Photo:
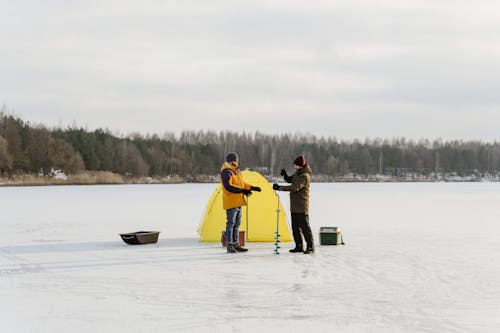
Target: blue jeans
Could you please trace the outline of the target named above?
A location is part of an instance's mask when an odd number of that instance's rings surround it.
[[[226,228],[226,234],[227,244],[239,243],[239,229],[241,222],[241,211],[242,211],[241,207],[238,207],[226,210],[227,219]]]

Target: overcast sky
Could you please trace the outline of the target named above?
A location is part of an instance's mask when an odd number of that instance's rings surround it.
[[[381,0],[313,1],[274,0],[258,1],[192,1],[66,0],[22,1],[0,0],[0,102],[26,120],[52,125],[81,125],[89,128],[106,127],[119,132],[161,133],[186,129],[197,129],[261,131],[270,133],[299,132],[350,138],[407,136],[500,140],[500,1]]]

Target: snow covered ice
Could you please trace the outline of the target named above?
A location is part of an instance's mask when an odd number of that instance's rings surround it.
[[[269,331],[348,332],[500,332],[500,183],[419,183],[415,184],[311,184],[311,222],[317,244],[316,255],[288,254],[293,243],[284,243],[281,255],[273,255],[273,243],[247,243],[250,252],[243,254],[226,254],[220,243],[199,243],[196,230],[209,196],[216,184],[34,187],[0,187],[1,214],[0,253],[0,332],[265,332]],[[158,244],[134,246],[124,244],[117,234],[140,230],[158,230],[162,232]],[[320,226],[338,226],[342,228],[346,246],[319,246],[318,232]],[[287,193],[280,193],[284,206],[288,207]]]

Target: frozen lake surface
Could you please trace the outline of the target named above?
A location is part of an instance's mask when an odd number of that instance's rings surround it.
[[[273,243],[248,243],[249,253],[227,255],[219,243],[198,243],[197,227],[214,184],[38,187],[0,188],[0,300],[0,332],[265,332],[269,331],[354,332],[500,332],[500,183],[423,183],[419,184],[313,184],[311,192],[311,224],[317,241],[319,226],[341,226],[347,246],[318,246],[315,256],[287,253],[294,244],[284,243],[281,255],[273,255]],[[118,233],[149,229],[162,231],[159,242],[153,245],[129,246],[120,241]],[[281,193],[284,205],[288,207],[287,193]]]

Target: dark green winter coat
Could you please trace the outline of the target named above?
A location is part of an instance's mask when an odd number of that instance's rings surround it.
[[[309,212],[309,207],[310,179],[312,171],[308,165],[306,165],[302,168],[296,171],[296,173],[291,176],[285,176],[285,181],[292,184],[288,186],[280,186],[280,190],[285,191],[290,191],[290,207],[291,213],[305,213],[307,216]]]

